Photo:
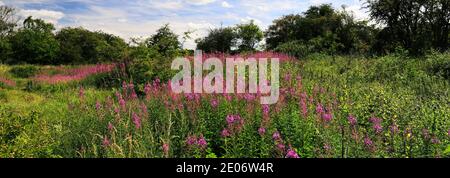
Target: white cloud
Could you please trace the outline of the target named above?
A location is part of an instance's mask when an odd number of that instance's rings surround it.
[[[33,16],[31,17],[36,18],[42,19],[47,22],[55,24],[58,24],[58,20],[59,20],[65,16],[65,15],[63,12],[47,10],[43,9],[37,10],[27,10],[21,9],[18,14],[23,17],[25,18],[29,16]]]
[[[188,3],[196,5],[205,5],[216,1],[214,0],[187,0]]]
[[[164,9],[173,10],[177,10],[183,8],[183,6],[182,2],[178,1],[168,1],[170,2],[164,1],[151,1],[151,7],[158,9]]]
[[[1,0],[0,2],[0,6],[1,6],[5,5]]]
[[[227,8],[231,8],[232,7],[228,2],[224,1],[221,3],[221,5],[222,7]]]
[[[367,9],[363,9],[362,6],[358,5],[351,5],[353,6],[349,6],[345,9],[348,11],[352,12],[354,16],[357,20],[367,20],[371,17],[369,17],[369,12],[368,14]]]

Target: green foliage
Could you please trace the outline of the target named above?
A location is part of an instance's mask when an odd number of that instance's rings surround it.
[[[328,4],[310,7],[303,15],[288,15],[274,21],[274,24],[270,26],[265,35],[268,49],[293,54],[298,57],[304,57],[309,54],[319,52],[324,52],[328,54],[365,54],[369,52],[371,48],[376,30],[373,26],[368,26],[366,21],[356,21],[352,14],[344,9],[342,12],[337,12]]]
[[[255,51],[258,46],[258,43],[263,40],[264,35],[260,28],[255,24],[253,20],[250,23],[246,24],[241,24],[236,26],[236,32],[238,42],[239,40],[238,47],[239,51],[242,52]]]
[[[202,39],[197,39],[196,41],[197,45],[197,49],[201,50],[207,53],[215,52],[230,53],[232,52],[232,48],[236,45],[236,34],[233,28],[231,27],[225,27],[227,28],[212,29],[206,37]]]
[[[52,24],[45,23],[43,20],[37,19],[33,19],[30,17],[24,21],[24,28],[20,30],[12,36],[12,40],[11,41],[14,59],[13,61],[8,62],[13,63],[46,64],[52,64],[57,63],[57,58],[59,54],[59,43],[55,38],[52,32],[54,28]]]
[[[384,29],[385,33],[377,39],[388,46],[396,43],[408,50],[414,55],[421,55],[431,48],[440,49],[438,50],[444,51],[448,49],[450,28],[450,19],[449,12],[450,4],[448,0],[433,0],[429,1],[415,0],[408,1],[396,0],[368,0],[367,3],[372,19],[376,20],[378,23],[387,25]],[[384,50],[382,47],[378,50]]]
[[[61,50],[58,63],[63,64],[92,64],[101,62],[105,62],[116,61],[122,58],[127,45],[121,38],[108,34],[101,32],[93,32],[86,30],[82,28],[64,28],[57,33],[56,37],[59,42],[61,46]]]
[[[15,77],[20,78],[27,78],[35,76],[39,71],[39,68],[35,66],[31,65],[24,65],[20,66],[15,66],[11,68],[9,72]]]

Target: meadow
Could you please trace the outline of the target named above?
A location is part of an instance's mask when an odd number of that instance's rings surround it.
[[[280,64],[281,95],[279,102],[273,105],[261,105],[256,94],[218,94],[214,95],[198,94],[172,94],[166,81],[157,79],[147,83],[137,83],[130,80],[121,80],[117,77],[122,70],[120,65],[106,64],[74,66],[0,65],[0,157],[109,158],[140,158],[144,157],[157,158],[393,158],[450,157],[450,77],[449,73],[450,53],[431,53],[423,57],[414,58],[401,54],[393,54],[381,57],[337,56],[314,54],[301,59],[289,58]]]

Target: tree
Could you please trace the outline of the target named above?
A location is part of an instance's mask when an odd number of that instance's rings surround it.
[[[61,50],[58,62],[62,64],[84,64],[89,63],[108,62],[121,59],[123,57],[124,51],[127,46],[123,39],[113,35],[101,32],[92,32],[82,28],[62,28],[56,35],[56,39],[59,41]]]
[[[172,58],[179,55],[182,49],[181,44],[178,39],[178,35],[176,35],[170,28],[168,23],[157,30],[157,33],[153,35],[148,39],[146,41],[147,46],[150,47],[150,46],[154,48],[161,54],[168,57]]]
[[[255,51],[259,42],[263,39],[264,35],[260,28],[255,24],[253,20],[250,23],[237,25],[236,29],[237,33],[236,31],[237,38],[239,42],[238,47],[240,52],[249,51]]]
[[[302,19],[302,16],[297,14],[298,15],[290,14],[292,15],[288,15],[284,16],[279,19],[274,20],[273,24],[269,26],[268,30],[265,33],[267,49],[272,50],[276,48],[280,45],[287,42],[292,41],[297,39],[297,35],[298,31],[297,26],[298,22]]]
[[[399,0],[367,0],[367,6],[370,10],[370,17],[380,23],[386,25],[384,30],[386,34],[390,34],[388,44],[398,43],[399,44],[413,54],[422,54],[431,47],[439,49],[443,51],[448,49],[448,35],[450,28],[450,1],[446,0],[411,0],[407,1]],[[385,39],[377,39],[384,41]]]
[[[15,18],[15,9],[7,6],[0,6],[0,63],[7,61],[11,55],[12,54],[10,40],[10,36],[14,30],[14,29],[17,25],[17,18]]]
[[[23,28],[13,35],[11,41],[14,59],[14,61],[9,61],[12,63],[19,63],[42,64],[52,64],[57,63],[56,59],[57,59],[59,52],[59,43],[55,38],[52,32],[55,29],[53,25],[49,23],[45,23],[42,19],[33,19],[31,16],[24,20]]]
[[[212,29],[211,29],[209,33],[206,37],[199,39],[196,40],[197,45],[197,49],[202,50],[207,53],[214,52],[231,53],[233,49],[236,45],[236,34],[234,28],[230,27],[224,27],[226,28]]]

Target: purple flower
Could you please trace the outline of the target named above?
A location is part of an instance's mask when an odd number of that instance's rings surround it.
[[[223,131],[222,129],[221,136],[225,138],[230,136],[231,134],[228,129],[224,129]]]
[[[450,128],[447,133],[450,138]]]
[[[270,109],[269,105],[262,105],[262,110],[264,115],[268,115],[270,111]]]
[[[381,124],[377,123],[373,125],[373,128],[376,134],[377,133],[378,134],[382,132],[383,128],[382,128]]]
[[[274,132],[272,136],[273,140],[280,140],[281,138],[280,134],[277,130],[276,132]]]
[[[367,147],[371,147],[373,145],[373,141],[368,137],[366,136],[364,139],[364,143]]]
[[[226,120],[229,125],[234,123],[235,121],[235,116],[233,115],[228,115],[226,119]]]
[[[217,108],[217,107],[219,103],[218,103],[217,99],[212,99],[211,101],[211,105],[213,108]]]
[[[122,98],[119,99],[119,104],[123,111],[124,110],[125,112],[126,108],[126,103],[124,99]]]
[[[190,146],[196,144],[197,144],[197,138],[194,136],[188,136],[187,141],[186,139],[186,144]]]
[[[265,135],[266,131],[267,130],[263,127],[261,127],[258,129],[258,132],[261,136]]]
[[[326,152],[327,151],[331,150],[331,146],[330,145],[326,143],[327,144],[324,144],[323,148]]]
[[[142,128],[141,127],[141,120],[139,116],[137,114],[133,113],[132,116],[133,123],[135,124],[136,129]]]
[[[398,133],[399,130],[397,125],[393,124],[394,125],[389,126],[391,133],[394,134]]]
[[[147,83],[144,88],[144,92],[147,94],[149,94],[151,90],[151,85],[148,83]]]
[[[296,152],[292,149],[289,149],[286,155],[286,158],[300,158]]]
[[[432,143],[435,144],[439,144],[440,142],[440,141],[437,137],[433,137],[431,140]]]
[[[322,119],[326,122],[330,122],[332,119],[332,114],[327,113],[323,113],[325,114],[322,114]]]
[[[322,105],[320,104],[319,103],[316,107],[316,112],[317,114],[321,114],[324,113],[324,109]]]
[[[286,81],[290,81],[291,79],[292,78],[290,73],[286,73],[288,74],[285,74],[284,79]]]
[[[348,118],[348,120],[351,126],[355,126],[357,124],[357,120],[354,116],[350,115]]]
[[[204,135],[201,135],[197,142],[201,149],[202,147],[202,149],[206,148],[207,144],[207,142],[203,136]]]

